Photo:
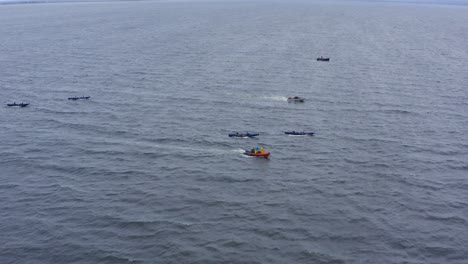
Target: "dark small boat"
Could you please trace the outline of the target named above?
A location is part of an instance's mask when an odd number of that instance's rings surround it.
[[[9,104],[6,105],[11,107],[13,106],[24,107],[25,107],[29,105],[29,103],[19,103],[13,102],[15,103]]]
[[[236,133],[231,133],[227,135],[230,137],[240,137],[244,138],[247,137],[251,138],[249,137],[254,137],[259,135],[259,133],[252,133],[248,132],[244,133],[234,132]]]
[[[330,58],[323,58],[322,56],[319,58],[317,58],[317,61],[328,61],[326,62],[330,61]]]
[[[286,133],[284,134],[290,135],[294,135],[303,136],[307,135],[312,136],[316,133],[312,132],[298,131],[287,131],[283,133]]]
[[[302,104],[305,100],[306,99],[301,97],[295,96],[293,97],[288,97],[287,101],[290,103],[292,102],[296,103],[301,102]]]
[[[68,100],[87,100],[91,97],[89,96],[84,96],[80,97],[69,97]]]

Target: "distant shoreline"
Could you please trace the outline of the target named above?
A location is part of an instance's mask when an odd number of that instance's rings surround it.
[[[199,1],[202,2],[207,0],[0,0],[0,5],[25,4],[33,4],[56,3],[87,3],[110,2],[141,2],[145,1],[152,2],[195,2]],[[378,3],[383,3],[406,4],[414,4],[437,5],[462,6],[468,6],[468,0],[453,0],[449,1],[439,0],[337,0],[332,2],[355,2]],[[232,2],[237,0],[229,0],[224,2]],[[209,0],[212,1],[217,1],[217,0]],[[224,0],[218,0],[222,2]],[[266,0],[259,0],[264,1]]]
[[[90,3],[109,2],[140,2],[147,1],[149,0],[5,0],[0,0],[0,5],[5,5],[26,4],[36,4],[57,3]],[[152,2],[154,1],[150,0]]]
[[[363,2],[368,2],[379,3],[377,2],[386,3],[390,3],[411,4],[422,4],[431,5],[429,4],[436,5],[455,5],[464,6],[468,5],[468,0],[454,0],[450,1],[438,0],[352,0],[350,1]]]

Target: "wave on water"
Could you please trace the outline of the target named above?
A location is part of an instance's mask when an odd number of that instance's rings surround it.
[[[287,102],[287,97],[283,96],[274,95],[272,96],[264,96],[260,97],[261,99],[273,101],[280,101]]]
[[[237,148],[239,149],[230,150],[233,152],[240,153],[244,153],[245,150],[243,149]]]
[[[233,96],[238,96],[236,97],[243,98],[249,100],[277,101],[287,102],[287,98],[286,96],[278,95],[256,95],[251,93],[239,92],[238,93],[234,92],[227,92],[226,95]]]
[[[2,41],[0,92],[6,103],[14,101],[32,104],[25,108],[0,107],[0,230],[6,249],[0,248],[0,263],[293,263],[466,263],[460,258],[468,256],[467,176],[466,110],[467,31],[466,12],[460,8],[415,7],[373,4],[319,5],[310,0],[300,4],[256,3],[184,3],[192,1],[127,1],[117,4],[87,4],[2,6],[0,35],[13,37]],[[244,155],[244,151],[260,145],[273,154],[271,159]],[[228,132],[260,132],[257,138],[229,138]],[[317,136],[284,134],[290,130],[318,132]],[[305,96],[306,103],[288,103],[288,96]],[[316,55],[337,58],[329,63],[317,63]],[[91,95],[90,100],[69,101],[66,97]],[[409,17],[412,27],[406,27]]]

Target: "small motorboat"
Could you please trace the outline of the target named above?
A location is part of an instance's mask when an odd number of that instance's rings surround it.
[[[69,97],[68,100],[87,100],[91,97],[89,96],[84,96],[80,97]]]
[[[245,150],[244,155],[256,157],[260,157],[267,158],[270,156],[270,152],[262,151],[257,151],[257,152],[250,150]]]
[[[259,133],[252,133],[248,132],[244,133],[234,132],[236,133],[231,133],[227,135],[230,137],[239,137],[243,138],[250,137],[248,138],[254,137],[259,135]]]
[[[283,133],[286,133],[284,134],[291,135],[304,136],[309,135],[307,136],[312,136],[316,133],[312,132],[298,131],[287,131]]]
[[[326,62],[330,61],[330,58],[323,58],[322,56],[319,58],[317,58],[317,61],[328,61]]]
[[[14,102],[14,103],[7,104],[7,106],[14,107],[12,106],[25,107],[29,105],[29,103],[18,103]]]
[[[298,102],[303,103],[305,100],[305,98],[300,97],[296,96],[292,97],[288,97],[287,101],[290,103],[292,102],[296,103],[300,103]]]

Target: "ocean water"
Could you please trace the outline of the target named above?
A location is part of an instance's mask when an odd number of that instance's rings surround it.
[[[468,7],[456,6],[339,2],[225,1],[181,2],[114,2],[1,5],[0,15],[0,263],[420,263],[468,263]],[[269,160],[243,156],[243,149],[259,145],[272,153]],[[226,136],[231,131],[253,131],[261,133],[256,139],[234,139]],[[312,137],[284,136],[285,130],[309,130],[317,133]],[[308,99],[302,104],[287,104],[286,97],[298,95]],[[4,104],[15,101],[31,103],[27,108],[13,108]],[[68,101],[66,97],[91,95],[88,101]],[[329,63],[314,60],[319,56],[332,57]]]

